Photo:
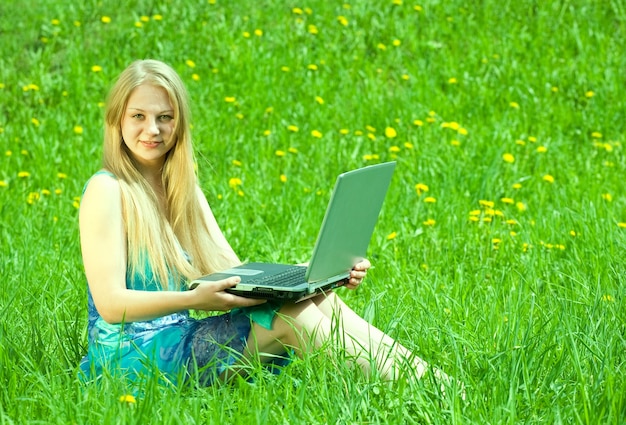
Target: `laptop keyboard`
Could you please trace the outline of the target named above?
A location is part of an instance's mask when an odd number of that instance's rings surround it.
[[[305,277],[306,271],[306,267],[301,267],[295,266],[278,274],[274,274],[249,281],[249,284],[267,285],[283,287],[287,287],[306,282]]]

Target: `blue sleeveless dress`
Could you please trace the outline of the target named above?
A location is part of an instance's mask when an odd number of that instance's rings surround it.
[[[279,306],[270,303],[250,308],[235,309],[227,313],[200,319],[192,318],[187,310],[147,321],[112,324],[106,322],[97,311],[91,292],[88,287],[88,352],[79,365],[83,381],[93,381],[105,374],[117,377],[124,377],[134,381],[157,375],[161,380],[175,384],[183,382],[194,376],[201,385],[210,385],[214,379],[241,358],[253,321],[270,330],[273,318]],[[126,284],[127,289],[154,291],[163,290],[146,263],[145,276],[133,275],[127,269]],[[185,282],[175,282],[171,275],[168,288],[187,288]],[[288,364],[288,359],[278,357],[271,366]],[[110,172],[102,171],[95,174],[105,173],[115,178]],[[279,368],[272,367],[272,371],[277,373]]]

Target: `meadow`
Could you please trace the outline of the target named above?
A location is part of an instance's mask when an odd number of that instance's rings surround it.
[[[28,1],[4,0],[0,5],[0,370],[0,424],[184,423],[475,424],[626,423],[626,263],[626,210],[624,138],[626,131],[626,6],[620,1],[556,0],[552,1],[366,0],[289,2],[232,0]],[[100,166],[103,103],[112,80],[133,60],[154,57],[172,65],[183,77],[192,98],[193,130],[201,184],[226,235],[242,259],[291,262],[307,261],[335,178],[338,172],[393,159],[398,165],[369,249],[374,268],[358,292],[338,290],[351,307],[420,355],[465,383],[467,397],[404,384],[387,385],[374,378],[365,378],[316,354],[294,362],[279,376],[256,373],[254,383],[238,382],[206,388],[171,388],[149,381],[132,400],[124,383],[106,378],[100,386],[79,384],[76,367],[86,350],[86,287],[79,247],[77,216],[82,186]]]

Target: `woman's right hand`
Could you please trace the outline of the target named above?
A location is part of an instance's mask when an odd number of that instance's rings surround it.
[[[263,304],[267,300],[249,298],[243,297],[226,292],[226,289],[236,286],[242,280],[237,276],[225,279],[211,282],[209,281],[201,283],[192,290],[188,291],[188,295],[190,298],[190,308],[195,310],[214,311],[227,311],[239,307],[249,307]]]

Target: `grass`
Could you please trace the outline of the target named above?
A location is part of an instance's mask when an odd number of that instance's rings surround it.
[[[625,132],[625,7],[619,2],[508,2],[368,1],[295,3],[226,1],[112,2],[8,1],[0,4],[0,244],[1,248],[0,423],[447,423],[621,423],[626,415],[624,275],[625,212],[623,136]],[[293,364],[279,377],[258,373],[255,382],[199,389],[169,388],[147,380],[134,404],[118,401],[129,389],[111,378],[99,386],[81,386],[74,375],[86,346],[86,285],[81,265],[77,226],[77,198],[85,181],[100,167],[102,103],[113,78],[133,59],[160,58],[175,67],[187,83],[193,100],[194,130],[201,183],[227,236],[242,258],[294,262],[307,260],[336,173],[391,158],[399,164],[369,251],[375,267],[360,291],[341,294],[354,309],[428,360],[461,379],[467,385],[467,404],[452,394],[442,401],[432,390],[399,384],[391,387],[361,377],[317,354]]]

